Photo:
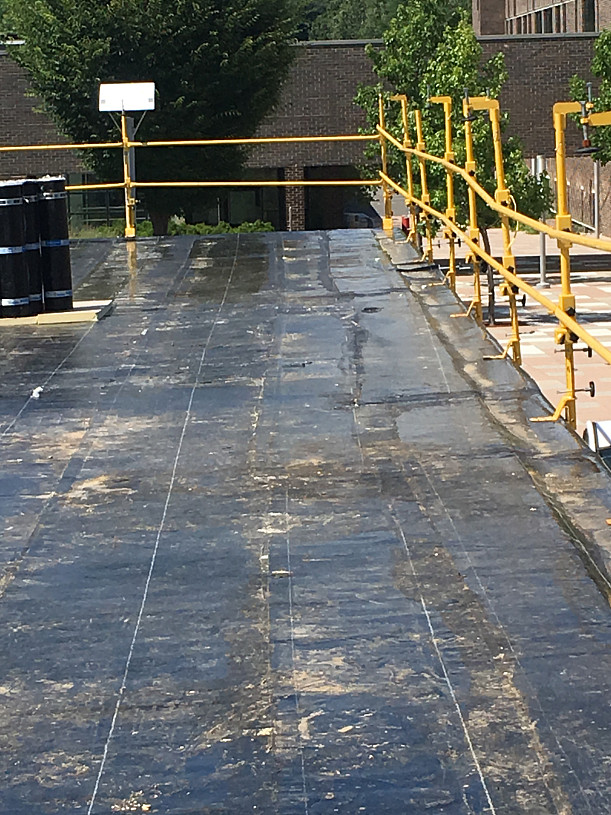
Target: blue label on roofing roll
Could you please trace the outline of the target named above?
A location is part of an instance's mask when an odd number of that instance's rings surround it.
[[[29,295],[29,301],[32,302],[41,302],[42,300],[42,295],[39,293],[34,293]]]
[[[8,247],[0,247],[0,255],[10,255],[22,253],[24,250],[24,246],[10,246]]]
[[[72,290],[58,290],[56,291],[45,291],[45,299],[55,298],[70,297],[72,296]]]
[[[40,242],[35,242],[37,243],[33,243],[25,244],[23,248],[24,250],[25,251],[39,251],[40,249]]]
[[[0,198],[0,207],[5,206],[10,206],[21,205],[23,202],[23,198]]]
[[[10,299],[5,299],[3,298],[0,302],[1,306],[4,307],[18,306],[29,305],[29,301],[30,301],[29,297],[22,298]]]
[[[47,248],[51,248],[69,246],[70,244],[69,239],[59,239],[57,240],[50,240],[41,242],[42,247]]]

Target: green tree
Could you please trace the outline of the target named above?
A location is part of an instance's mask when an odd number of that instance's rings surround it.
[[[7,7],[6,0],[0,0],[0,40],[2,43],[15,37],[7,17]]]
[[[311,32],[313,26],[318,18],[325,13],[327,6],[327,0],[292,0],[292,12],[296,25],[296,36],[298,40],[305,40],[312,39]]]
[[[611,29],[606,29],[601,32],[594,45],[594,55],[590,69],[596,79],[597,95],[594,101],[595,111],[607,111],[611,109]],[[605,164],[611,162],[611,127],[597,127],[590,130],[591,143],[598,148],[595,158]],[[581,77],[573,76],[570,85],[573,99],[583,101],[588,99],[586,80]],[[580,116],[574,116],[574,120],[578,126]]]
[[[423,110],[425,140],[428,152],[443,156],[445,144],[444,116],[441,105],[428,105],[429,96],[446,95],[453,98],[454,150],[457,164],[464,165],[465,149],[462,103],[466,88],[471,96],[489,95],[497,97],[507,77],[502,54],[497,54],[485,63],[482,59],[482,50],[467,19],[463,3],[450,0],[410,0],[409,4],[400,6],[384,35],[385,49],[377,50],[369,47],[368,51],[377,74],[385,82],[374,86],[361,86],[356,101],[365,109],[371,126],[375,127],[378,116],[378,95],[390,84],[397,92],[407,94],[412,107]],[[512,136],[504,140],[504,151],[507,183],[521,211],[538,218],[550,205],[549,185],[531,176],[527,169],[519,141]],[[478,168],[477,179],[493,195],[495,188],[494,155],[489,118],[480,114],[472,124]],[[428,165],[432,205],[443,212],[446,206],[445,171],[438,165]],[[458,180],[456,184],[457,220],[464,225],[468,219],[466,186]],[[387,126],[399,139],[402,134],[399,105],[387,104]],[[405,159],[396,151],[390,151],[391,165],[395,177],[405,178]],[[486,227],[497,223],[497,216],[482,204],[478,215],[487,242]],[[414,162],[414,178],[418,179],[417,166]]]
[[[310,39],[340,39],[377,38],[381,37],[386,27],[396,12],[401,0],[331,0],[326,5],[325,10],[311,24]]]
[[[74,142],[117,139],[117,128],[108,115],[97,112],[97,97],[99,82],[155,81],[157,92],[157,109],[146,116],[138,135],[144,140],[249,137],[275,101],[290,61],[289,39],[292,29],[287,0],[137,0],[31,0],[5,0],[10,28],[26,41],[11,53],[28,70],[33,90],[43,99],[44,107],[63,132]],[[138,180],[227,179],[239,173],[245,153],[235,148],[150,148],[137,151]],[[146,200],[160,232],[170,214],[189,211],[196,199],[201,201],[205,195],[173,190],[147,190]],[[103,179],[120,175],[119,152],[86,151],[85,162]]]
[[[300,13],[298,18],[304,21],[305,39],[354,39],[381,38],[401,5],[409,11],[412,5],[412,0],[326,0],[296,0],[303,9],[307,9],[309,13]],[[471,9],[471,0],[449,0],[466,11]]]

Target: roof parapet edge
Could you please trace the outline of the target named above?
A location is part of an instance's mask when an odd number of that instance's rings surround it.
[[[292,45],[299,47],[312,47],[316,48],[329,47],[345,47],[364,46],[369,44],[383,46],[385,41],[382,39],[356,39],[354,40],[303,40],[295,41]]]

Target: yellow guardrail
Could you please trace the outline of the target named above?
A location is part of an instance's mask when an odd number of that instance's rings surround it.
[[[561,241],[597,249],[611,253],[611,240],[593,237],[555,228],[521,213],[515,209],[501,205],[463,168],[440,157],[420,151],[415,148],[406,148],[393,136],[378,125],[377,129],[380,134],[399,149],[420,159],[427,160],[442,166],[453,174],[461,177],[489,207],[501,215],[505,215],[511,219],[538,232],[542,232],[551,238]],[[400,194],[404,195],[408,192],[403,189]],[[435,218],[441,214],[436,211]]]
[[[576,320],[575,297],[571,290],[570,269],[570,249],[574,244],[611,253],[611,241],[574,233],[567,205],[565,130],[568,115],[581,113],[585,150],[590,149],[587,128],[611,124],[611,112],[595,113],[591,102],[561,102],[554,105],[553,113],[556,147],[557,207],[555,227],[541,222],[515,210],[506,184],[501,137],[501,115],[498,101],[487,97],[464,98],[463,104],[466,156],[464,168],[455,163],[452,127],[452,99],[448,96],[433,96],[429,101],[443,106],[445,126],[445,151],[442,158],[426,151],[422,111],[409,109],[407,96],[398,94],[390,99],[401,104],[403,141],[392,135],[386,127],[384,98],[379,97],[379,119],[375,134],[141,141],[129,137],[126,116],[121,116],[121,141],[78,144],[0,146],[0,152],[114,149],[123,150],[123,182],[68,185],[68,191],[125,190],[125,238],[135,237],[135,190],[155,188],[381,186],[384,199],[384,228],[392,229],[392,192],[403,195],[410,212],[410,230],[408,238],[422,253],[423,258],[433,262],[433,221],[438,221],[449,244],[449,269],[446,280],[452,290],[456,291],[456,242],[461,239],[469,248],[473,271],[473,297],[467,311],[480,321],[483,317],[479,263],[485,262],[502,276],[501,294],[508,297],[511,322],[511,338],[500,357],[510,357],[517,366],[521,364],[520,328],[516,297],[520,291],[530,297],[558,320],[554,341],[563,347],[566,364],[566,391],[553,414],[533,421],[556,421],[562,416],[571,427],[576,428],[576,395],[573,345],[579,338],[606,362],[611,365],[611,353]],[[143,148],[198,147],[321,143],[326,142],[379,142],[382,166],[378,178],[342,179],[251,180],[139,181],[131,176],[130,151]],[[518,223],[557,241],[560,252],[561,293],[557,304],[516,274],[516,265],[512,250],[511,222]],[[496,189],[494,197],[479,184],[471,124],[476,111],[486,112],[489,116],[494,147]],[[481,247],[477,211],[478,198],[499,215],[502,229],[504,249],[502,261],[498,261]],[[431,162],[446,170],[446,207],[443,213],[432,206],[426,166]],[[388,171],[388,146],[392,146],[405,155],[406,188],[393,180]],[[456,223],[455,178],[468,185],[468,226],[462,228]],[[420,194],[415,193],[416,182],[412,159],[416,162]],[[410,112],[414,119],[415,143],[410,134]],[[417,225],[423,223],[425,246]]]
[[[163,141],[127,141],[128,148],[145,147],[200,146],[239,145],[261,145],[281,143],[307,143],[345,141],[379,141],[379,137],[375,135],[359,134],[294,137],[271,137],[228,139],[185,140]],[[90,143],[70,143],[17,145],[0,145],[0,152],[53,151],[121,148],[125,145],[121,140],[112,142]]]
[[[611,365],[611,351],[604,346],[575,320],[571,317],[556,304],[522,278],[506,269],[501,262],[497,260],[483,249],[463,230],[444,215],[415,197],[413,202],[433,217],[437,218],[458,237],[465,243],[485,261],[502,275],[510,283],[518,288],[541,305],[571,332],[581,339],[607,362]],[[400,194],[405,195],[405,190],[382,172],[382,180]]]
[[[211,181],[179,181],[157,182],[144,182],[132,181],[131,188],[217,188],[265,187],[293,187],[350,186],[360,187],[365,186],[378,186],[383,183],[381,179],[350,179],[322,180],[305,179],[301,180],[289,180]],[[98,184],[68,185],[65,190],[72,191],[115,189],[122,189],[126,186],[123,181],[118,183]]]
[[[392,228],[391,190],[403,196],[411,212],[409,239],[422,250],[416,220],[423,220],[427,244],[422,257],[432,261],[431,218],[441,222],[450,244],[449,270],[446,279],[454,292],[456,277],[455,241],[459,239],[465,242],[472,254],[474,295],[466,314],[473,312],[478,320],[482,320],[480,262],[484,261],[502,276],[501,294],[509,298],[512,336],[500,358],[510,356],[517,365],[521,365],[520,330],[516,294],[522,292],[538,303],[557,319],[559,324],[555,331],[555,342],[563,347],[565,357],[566,391],[552,415],[537,418],[532,421],[557,421],[562,415],[569,426],[576,429],[576,403],[574,343],[580,339],[607,363],[611,365],[611,352],[577,321],[575,297],[571,290],[570,269],[570,249],[574,244],[611,253],[611,241],[574,233],[567,203],[565,133],[567,115],[581,112],[581,123],[584,128],[584,152],[591,151],[587,128],[611,124],[611,112],[594,113],[592,103],[562,102],[554,105],[553,116],[556,145],[557,211],[555,228],[517,211],[511,204],[511,195],[506,185],[502,151],[500,107],[498,101],[487,97],[464,98],[463,105],[466,157],[464,168],[456,164],[452,150],[452,101],[450,97],[432,97],[429,102],[443,104],[445,115],[446,147],[444,158],[427,153],[422,134],[422,113],[418,110],[413,111],[417,140],[416,146],[412,144],[409,129],[407,96],[395,95],[390,100],[400,102],[402,107],[403,142],[386,130],[383,99],[380,95],[380,113],[377,131],[381,139],[382,170],[380,176],[384,193],[385,210],[384,227]],[[561,295],[557,304],[516,274],[516,265],[512,250],[513,241],[509,225],[510,220],[557,240],[560,252]],[[476,181],[477,167],[471,125],[475,111],[487,111],[490,119],[494,147],[496,190],[494,198]],[[481,247],[477,216],[478,198],[499,215],[505,251],[501,263]],[[444,213],[431,206],[426,174],[427,162],[443,166],[447,177],[447,206]],[[457,225],[454,198],[454,177],[462,179],[468,187],[469,224],[466,230]],[[406,156],[407,190],[391,178],[388,172],[388,145],[392,145]],[[411,164],[412,157],[417,160],[421,178],[421,195],[415,196]]]
[[[136,200],[133,192],[139,188],[207,188],[274,187],[375,186],[383,183],[378,179],[347,179],[325,180],[320,179],[228,181],[219,180],[138,182],[131,174],[130,151],[139,148],[149,148],[259,145],[381,141],[379,135],[355,134],[346,134],[315,136],[260,137],[246,138],[137,141],[128,137],[127,118],[123,113],[121,119],[121,141],[92,143],[64,143],[45,145],[0,145],[0,152],[63,151],[109,149],[123,149],[123,182],[66,185],[69,192],[83,191],[124,190],[125,198],[125,238],[134,238],[136,234]]]

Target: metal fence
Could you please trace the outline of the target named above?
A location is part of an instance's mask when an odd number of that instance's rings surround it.
[[[398,140],[385,128],[385,103],[380,95],[380,112],[377,130],[381,138],[382,178],[385,206],[384,228],[392,228],[392,190],[402,195],[411,211],[411,231],[408,239],[420,247],[418,224],[423,223],[426,244],[423,257],[433,261],[432,219],[441,223],[450,246],[450,264],[446,282],[455,291],[456,273],[455,244],[459,239],[469,247],[473,273],[473,296],[468,310],[478,321],[482,320],[480,266],[483,261],[503,277],[500,294],[508,298],[511,318],[512,335],[501,357],[510,356],[517,365],[521,365],[520,328],[516,296],[521,292],[535,301],[558,320],[554,341],[565,351],[566,391],[552,415],[536,418],[531,421],[556,421],[563,416],[569,426],[576,429],[576,402],[574,344],[579,340],[611,365],[611,352],[577,321],[576,300],[571,288],[570,265],[570,250],[573,244],[611,252],[611,241],[572,232],[572,220],[568,207],[565,135],[568,114],[581,114],[581,124],[584,128],[584,153],[592,152],[588,137],[588,128],[611,124],[611,112],[594,113],[592,102],[562,102],[554,104],[553,117],[556,145],[556,185],[557,211],[554,228],[516,211],[506,184],[501,135],[501,115],[498,101],[487,97],[466,97],[463,102],[466,155],[465,167],[455,164],[452,148],[452,98],[434,96],[429,102],[443,104],[445,113],[446,150],[443,158],[427,153],[423,137],[422,113],[418,110],[411,111],[416,132],[417,144],[411,141],[408,101],[405,96],[391,97],[402,106],[403,140]],[[561,293],[557,304],[516,273],[516,263],[512,251],[511,220],[556,240],[560,251]],[[474,111],[487,111],[493,138],[497,188],[493,198],[477,181],[477,161],[474,152],[472,124]],[[479,199],[498,215],[502,226],[504,251],[502,262],[496,259],[481,247],[477,205]],[[431,206],[427,182],[427,166],[431,163],[441,165],[446,171],[447,186],[446,209],[442,212]],[[468,228],[457,225],[454,203],[454,185],[456,179],[467,185],[469,205]],[[387,153],[389,144],[406,156],[406,188],[389,177]],[[411,159],[416,161],[420,174],[420,195],[416,196]]]
[[[516,365],[521,365],[520,326],[517,307],[518,294],[525,294],[556,318],[555,340],[565,353],[566,391],[553,414],[532,421],[555,421],[563,417],[569,426],[576,428],[576,405],[574,344],[579,340],[611,365],[611,353],[577,321],[575,297],[571,289],[570,250],[573,244],[611,252],[611,241],[579,234],[572,230],[566,173],[565,133],[568,114],[580,114],[583,128],[611,124],[611,112],[595,113],[591,102],[561,102],[554,105],[553,118],[556,141],[556,171],[557,213],[554,227],[516,211],[506,184],[501,133],[501,114],[498,101],[487,97],[466,97],[463,102],[466,160],[464,168],[456,164],[453,150],[452,99],[448,96],[431,97],[430,103],[443,105],[445,125],[445,150],[443,158],[426,152],[422,110],[410,110],[406,96],[396,95],[389,99],[401,105],[402,139],[397,138],[386,127],[386,100],[379,96],[379,120],[375,134],[354,134],[329,136],[151,141],[136,141],[129,138],[126,117],[122,116],[122,137],[120,141],[102,143],[17,146],[0,146],[0,152],[101,149],[120,149],[123,156],[123,178],[122,182],[69,184],[68,192],[101,192],[118,191],[123,197],[121,211],[125,219],[125,238],[132,239],[136,233],[136,190],[156,188],[220,188],[351,186],[356,187],[381,186],[384,198],[384,229],[393,231],[392,196],[395,192],[403,197],[411,215],[408,239],[421,251],[424,259],[433,262],[433,237],[435,221],[443,227],[443,235],[449,245],[449,270],[445,281],[454,292],[456,287],[456,242],[461,240],[469,247],[473,276],[473,295],[466,314],[482,321],[481,264],[485,263],[503,277],[499,294],[508,298],[513,333],[501,357],[510,357]],[[133,150],[173,147],[177,148],[334,142],[379,142],[381,155],[381,169],[377,178],[321,180],[248,180],[138,181],[133,175]],[[559,302],[555,303],[517,274],[512,245],[510,222],[516,222],[557,241],[560,252],[561,292]],[[489,117],[493,140],[497,188],[493,197],[477,182],[477,167],[471,123],[475,111],[484,111]],[[477,207],[478,199],[497,214],[502,228],[504,248],[502,261],[495,259],[481,246]],[[433,162],[446,170],[446,206],[443,212],[431,206],[427,169]],[[466,184],[468,196],[468,225],[462,226],[456,221],[455,182]],[[389,174],[388,150],[392,147],[405,156],[405,184],[400,183]],[[109,219],[110,203],[101,206],[104,218]],[[416,135],[415,144],[411,138],[412,124]],[[589,199],[582,207],[589,208]]]

